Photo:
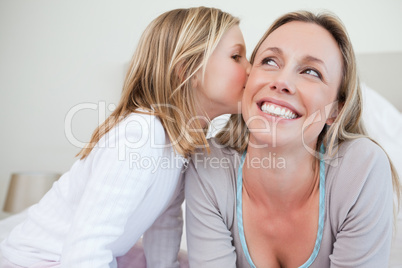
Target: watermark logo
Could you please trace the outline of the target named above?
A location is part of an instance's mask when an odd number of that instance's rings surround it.
[[[156,173],[159,169],[176,169],[180,168],[184,165],[186,165],[188,160],[184,158],[179,155],[172,153],[162,156],[143,155],[138,152],[130,152],[129,155],[129,165],[130,169],[134,168],[138,170],[149,170],[152,174]]]
[[[94,147],[103,148],[118,148],[118,160],[130,160],[135,165],[154,167],[167,165],[164,159],[150,159],[144,158],[136,152],[145,146],[156,149],[170,148],[182,141],[182,139],[191,140],[192,133],[206,132],[203,128],[198,128],[194,127],[196,121],[209,123],[207,116],[195,116],[188,119],[179,108],[169,104],[157,105],[151,107],[155,110],[170,110],[175,116],[174,120],[182,126],[180,132],[174,140],[169,139],[160,135],[163,133],[162,125],[156,117],[152,119],[147,115],[136,114],[136,115],[109,121],[113,123],[117,121],[121,122],[117,127],[112,125],[108,126],[104,123],[110,113],[115,110],[116,105],[101,101],[97,103],[81,103],[74,106],[67,112],[64,123],[66,139],[73,145],[80,148],[84,148],[88,143],[78,139],[74,134],[73,125],[74,118],[84,111],[89,111],[97,114],[98,122],[98,126],[102,126],[105,129],[109,129],[103,137],[97,143]],[[225,119],[219,118],[219,129],[224,131],[234,140],[241,134],[242,129],[234,126],[249,126],[256,122],[262,122],[257,124],[260,128],[249,128],[250,135],[257,135],[260,133],[269,133],[271,138],[270,146],[274,148],[277,147],[278,132],[277,127],[282,118],[278,117],[268,122],[266,118],[262,116],[251,116],[244,125],[239,122],[227,121],[228,115]],[[304,148],[313,156],[319,158],[323,157],[317,149],[306,142],[305,134],[309,127],[315,124],[319,123],[323,124],[336,115],[338,111],[338,101],[325,106],[323,111],[317,111],[309,116],[304,120],[301,132],[301,138]],[[272,167],[279,168],[286,166],[284,159],[280,159],[275,155],[269,155],[262,159],[251,159],[250,166],[257,165],[268,168]],[[247,147],[260,148],[267,148],[269,144],[254,144],[250,141]],[[337,165],[336,155],[329,158],[324,159],[327,163],[331,162],[331,165]],[[214,123],[210,129],[215,135],[218,131]],[[216,160],[212,159],[206,159],[214,167]],[[214,147],[223,147],[228,146],[214,143]],[[195,148],[204,149],[205,145],[196,145]],[[154,115],[152,108],[149,114]],[[237,120],[243,120],[239,115]],[[223,165],[226,163],[216,163],[219,165]],[[233,131],[237,131],[236,136]],[[239,104],[239,113],[241,108]]]

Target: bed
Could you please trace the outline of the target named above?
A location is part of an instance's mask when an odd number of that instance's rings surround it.
[[[382,145],[389,155],[395,166],[401,178],[402,176],[402,85],[399,84],[398,78],[402,76],[402,68],[399,66],[402,61],[402,52],[398,53],[392,53],[366,54],[358,55],[358,65],[361,78],[364,101],[364,109],[363,116],[369,134]],[[402,211],[398,216],[396,224],[397,229],[391,251],[389,267],[402,267]],[[25,218],[26,214],[26,210],[22,212],[14,215],[9,215],[5,219],[3,214],[3,220],[0,220],[0,240],[3,240],[7,234],[11,229]],[[182,244],[182,249],[186,248],[185,234],[183,235]]]

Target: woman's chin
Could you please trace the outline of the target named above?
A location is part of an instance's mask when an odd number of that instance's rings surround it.
[[[297,144],[301,145],[300,141],[300,137],[298,138],[294,136],[293,137],[289,137],[289,135],[283,135],[279,133],[260,133],[256,132],[250,134],[250,138],[249,142],[248,147],[252,146],[255,148],[268,148],[276,150],[279,149],[285,149],[288,147],[293,147],[299,145]]]

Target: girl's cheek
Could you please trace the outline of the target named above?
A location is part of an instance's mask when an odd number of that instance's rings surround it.
[[[238,68],[237,72],[238,82],[243,84],[244,86],[247,81],[247,76],[246,69],[242,67]]]

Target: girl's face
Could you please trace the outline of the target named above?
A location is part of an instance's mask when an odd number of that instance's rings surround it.
[[[227,31],[223,36],[208,60],[206,67],[204,79],[201,78],[202,71],[201,70],[196,74],[197,78],[197,100],[201,105],[201,109],[206,112],[209,118],[212,119],[219,115],[241,113],[240,105],[247,78],[250,65],[246,57],[246,51],[244,39],[239,27],[236,25]]]
[[[318,137],[329,117],[332,108],[335,103],[342,76],[342,55],[336,42],[330,33],[322,27],[315,24],[295,21],[281,26],[268,36],[257,51],[244,94],[242,105],[243,116],[251,132],[250,139],[250,144],[267,144],[272,147],[281,146],[289,146],[293,148],[298,145],[308,146],[314,149]]]

